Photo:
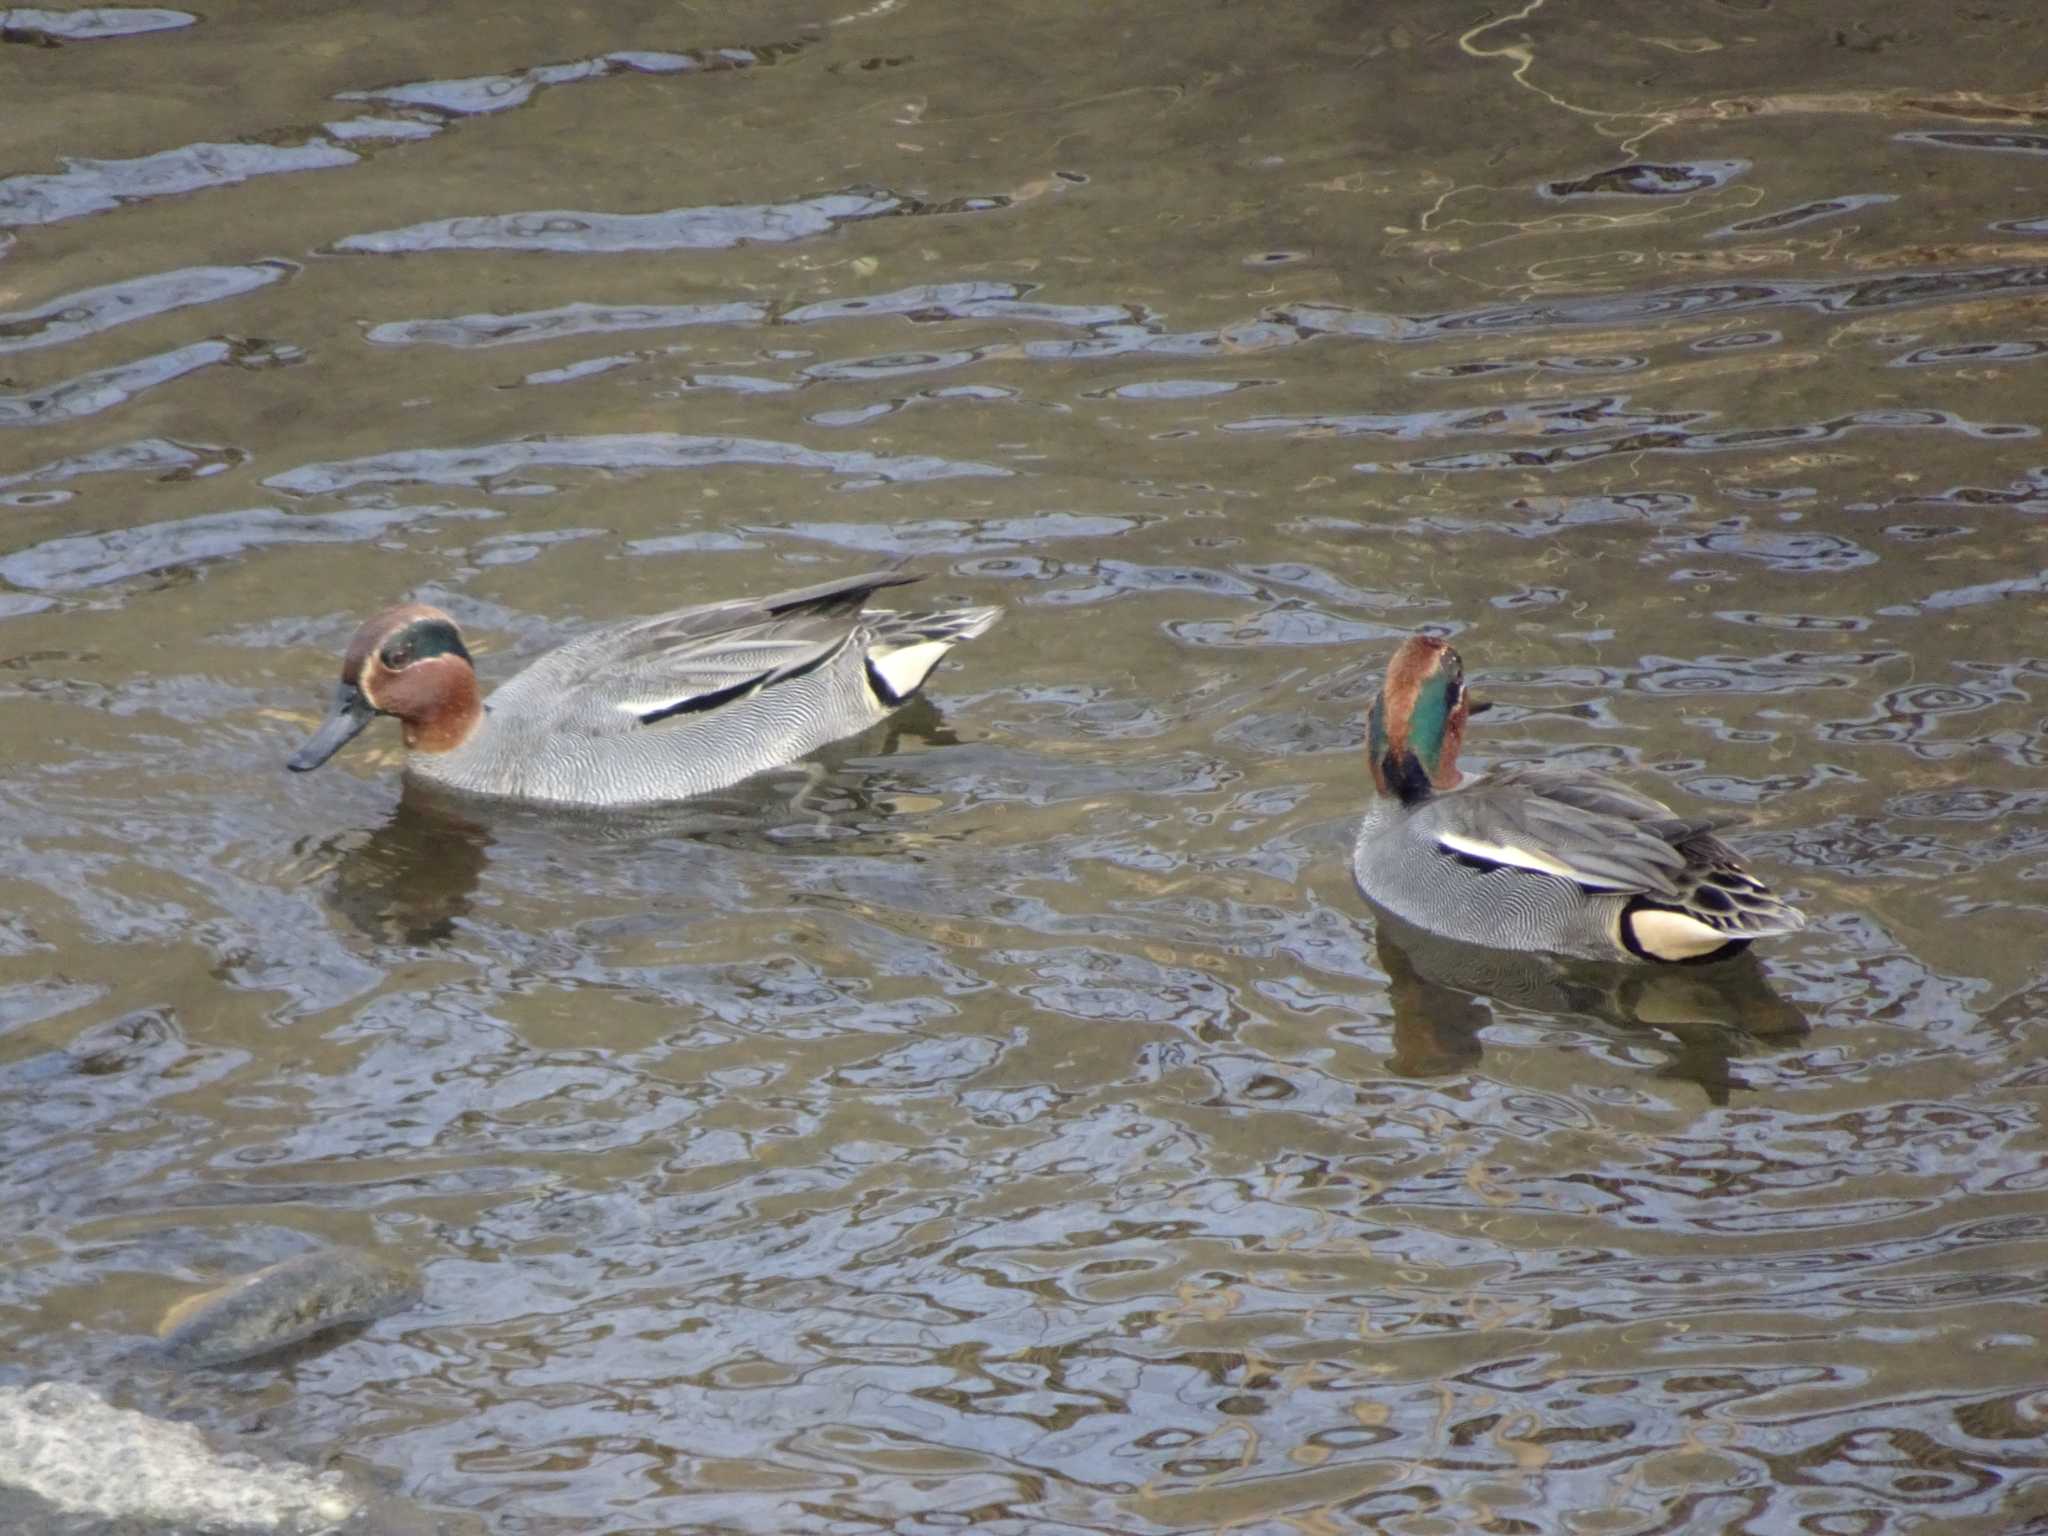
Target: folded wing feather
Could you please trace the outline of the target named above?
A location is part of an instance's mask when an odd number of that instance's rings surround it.
[[[553,718],[553,727],[604,736],[639,729],[723,702],[827,664],[859,634],[862,604],[875,590],[917,580],[913,574],[889,569],[762,598],[722,602],[631,620],[594,630],[542,656],[496,692],[489,704],[514,704],[525,719]]]
[[[1597,890],[1633,892],[1668,898],[1678,894],[1677,876],[1688,861],[1677,845],[1724,822],[1682,819],[1661,803],[1601,777],[1576,772],[1568,779],[1534,770],[1501,772],[1472,782],[1457,792],[1431,801],[1422,813],[1428,831],[1449,853],[1535,870]]]

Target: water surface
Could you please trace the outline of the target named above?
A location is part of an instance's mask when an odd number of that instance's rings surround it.
[[[2011,1531],[2048,1518],[2048,1146],[2040,1111],[2047,1012],[2048,118],[2037,7],[1708,3],[1648,8],[882,4],[847,7],[413,8],[11,11],[0,65],[0,1154],[0,1377],[78,1379],[275,1451],[356,1470],[476,1531],[1312,1532]],[[478,810],[402,789],[388,728],[314,776],[284,774],[359,616],[409,593],[453,611],[494,679],[579,624],[824,578],[901,555],[929,571],[928,594],[1008,609],[889,727],[703,806],[600,820]],[[1391,644],[1421,625],[1455,637],[1493,709],[1469,741],[1481,762],[1563,757],[1618,771],[1691,813],[1747,816],[1732,841],[1814,921],[1728,976],[1564,974],[1471,960],[1375,925],[1349,886],[1364,705]],[[174,1377],[131,1351],[177,1298],[320,1241],[393,1251],[425,1274],[420,1308],[268,1366]]]

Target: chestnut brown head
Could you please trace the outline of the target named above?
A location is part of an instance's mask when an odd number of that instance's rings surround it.
[[[1412,635],[1399,646],[1389,661],[1385,682],[1369,712],[1368,753],[1376,790],[1412,803],[1457,786],[1463,778],[1456,765],[1468,715],[1487,707],[1467,697],[1462,659],[1448,643],[1432,635]]]
[[[287,767],[302,772],[321,766],[381,713],[401,720],[408,749],[443,752],[461,744],[482,714],[472,661],[453,620],[439,609],[411,602],[389,608],[365,621],[356,631],[345,653],[334,701],[321,728],[288,760]]]

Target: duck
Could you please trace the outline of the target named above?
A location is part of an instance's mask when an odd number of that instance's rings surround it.
[[[1799,932],[1807,919],[1751,872],[1716,834],[1741,818],[1691,818],[1607,775],[1575,767],[1547,765],[1465,774],[1457,764],[1469,717],[1488,706],[1468,696],[1462,659],[1442,638],[1416,633],[1396,647],[1368,715],[1367,748],[1375,795],[1361,822],[1352,856],[1354,880],[1369,902],[1432,934],[1476,945],[1612,961],[1667,963],[1714,961],[1735,955],[1755,940]]]
[[[674,801],[722,789],[877,723],[913,698],[951,647],[984,633],[1001,615],[998,606],[902,612],[867,608],[872,594],[922,579],[920,574],[892,567],[762,597],[715,602],[605,625],[547,652],[484,698],[461,629],[444,610],[419,602],[399,602],[362,622],[347,647],[332,705],[318,730],[286,762],[295,773],[318,769],[382,714],[402,725],[408,774],[445,788],[500,799],[589,807],[639,806]]]

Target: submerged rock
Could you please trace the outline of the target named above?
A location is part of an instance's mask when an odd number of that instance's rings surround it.
[[[404,1309],[418,1300],[422,1288],[417,1270],[398,1261],[346,1248],[324,1247],[275,1264],[177,1303],[164,1316],[157,1331],[164,1353],[177,1366],[191,1368],[222,1365],[274,1352],[336,1326],[364,1323]]]

